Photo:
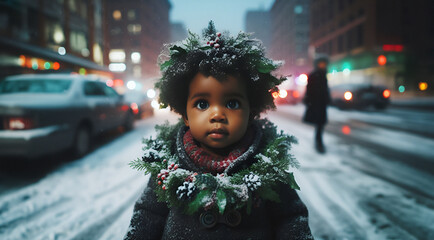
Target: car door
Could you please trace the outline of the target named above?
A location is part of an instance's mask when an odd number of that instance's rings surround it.
[[[123,105],[122,97],[112,88],[103,83],[100,83],[100,87],[103,89],[107,99],[109,116],[109,124],[113,127],[117,127],[123,124],[124,123],[126,110],[124,104]]]
[[[111,127],[108,119],[110,114],[110,106],[105,92],[98,82],[92,81],[85,81],[83,87],[84,94],[86,98],[87,104],[90,110],[90,117],[94,124],[95,129],[99,132],[103,131]]]

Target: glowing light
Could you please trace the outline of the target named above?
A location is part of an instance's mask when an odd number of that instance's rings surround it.
[[[113,80],[110,79],[106,81],[106,85],[109,87],[113,87],[114,85],[114,84]]]
[[[379,57],[378,55],[377,61],[380,66],[382,66],[386,64],[387,63],[387,59],[384,55],[380,55]]]
[[[117,79],[113,80],[113,85],[116,86],[123,86],[124,85],[124,81],[120,79]]]
[[[346,68],[343,70],[343,74],[346,76],[348,76],[350,73],[351,72],[349,68]]]
[[[429,85],[425,82],[419,82],[419,88],[422,92],[423,91],[427,90],[428,86]]]
[[[49,62],[45,62],[44,65],[45,70],[46,69],[50,69],[51,65]]]
[[[58,54],[63,55],[67,54],[66,53],[66,49],[63,47],[59,47],[58,50]]]
[[[111,49],[109,53],[109,60],[112,62],[125,62],[126,54],[125,55],[125,50],[121,49]]]
[[[80,76],[81,75],[85,75],[86,73],[86,69],[84,68],[80,68],[79,71]]]
[[[137,103],[131,103],[130,106],[133,111],[134,114],[138,114],[139,110]]]
[[[348,101],[352,99],[352,93],[350,91],[346,91],[344,94],[344,99]]]
[[[147,97],[152,98],[154,98],[156,95],[156,93],[154,89],[148,89],[146,95],[147,93]]]
[[[398,89],[399,92],[401,93],[405,92],[405,86],[401,85],[400,85]]]
[[[280,91],[279,89],[279,94],[280,98],[284,98],[287,97],[288,94],[286,90],[282,89]]]
[[[19,63],[21,66],[25,66],[26,58],[24,55],[20,55],[19,58]]]
[[[113,18],[116,20],[120,20],[122,17],[122,15],[120,11],[119,10],[115,10],[114,12],[113,10]]]
[[[38,69],[38,65],[35,61],[35,63],[32,63],[32,69],[37,70]]]
[[[384,44],[386,45],[383,45],[383,51],[394,51],[399,52],[403,51],[404,46],[402,45]]]
[[[383,91],[383,96],[384,98],[388,98],[392,95],[391,94],[390,90],[387,89]]]
[[[58,62],[54,62],[52,66],[54,70],[58,70],[60,68],[60,64]]]
[[[157,100],[155,100],[155,99],[151,101],[151,106],[155,109],[159,109],[160,107],[160,106]]]
[[[278,98],[279,96],[279,92],[272,92],[272,95],[274,99]]]
[[[109,70],[115,72],[124,72],[126,69],[126,65],[123,63],[110,63],[109,66]]]
[[[351,133],[351,129],[348,125],[344,125],[342,128],[342,133],[346,135],[352,134]]]
[[[131,59],[133,63],[140,63],[141,58],[141,54],[138,52],[135,52],[131,53]]]
[[[132,81],[128,81],[127,84],[127,88],[131,90],[135,89],[136,87],[136,82],[131,80]]]
[[[299,98],[300,97],[300,93],[297,91],[293,91],[292,95],[293,95],[294,98]]]
[[[295,80],[297,85],[299,85],[303,86],[307,85],[308,77],[306,74],[302,74],[298,76]]]

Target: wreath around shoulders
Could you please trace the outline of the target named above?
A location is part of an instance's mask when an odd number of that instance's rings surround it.
[[[221,214],[230,209],[234,210],[246,207],[246,212],[250,214],[254,202],[258,199],[280,202],[277,188],[279,184],[284,184],[293,189],[300,190],[289,168],[298,168],[298,163],[289,152],[292,144],[297,142],[295,138],[281,132],[277,133],[274,125],[267,120],[262,120],[263,136],[270,140],[254,157],[256,162],[244,169],[231,175],[221,174],[213,175],[209,173],[194,172],[180,167],[178,157],[174,150],[174,140],[181,123],[174,125],[165,124],[156,127],[158,135],[156,139],[150,138],[143,140],[144,146],[144,153],[143,157],[130,162],[130,166],[138,170],[144,170],[146,174],[151,174],[150,181],[155,181],[156,185],[154,190],[159,202],[166,202],[169,207],[178,207],[188,214],[193,214],[201,210],[207,210],[216,209]]]

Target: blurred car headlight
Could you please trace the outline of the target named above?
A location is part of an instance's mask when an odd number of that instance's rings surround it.
[[[282,89],[280,90],[279,91],[279,97],[282,98],[286,98],[288,94],[286,90]]]
[[[344,99],[348,101],[350,101],[352,99],[353,95],[350,91],[346,91],[344,94]]]
[[[385,98],[389,98],[391,94],[390,90],[387,89],[383,91],[383,97]]]
[[[131,103],[130,106],[134,114],[138,114],[139,110],[138,105],[137,103]]]

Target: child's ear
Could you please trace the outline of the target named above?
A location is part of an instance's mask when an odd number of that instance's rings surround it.
[[[182,117],[184,122],[187,127],[189,127],[189,124],[188,119],[186,114],[183,114]]]

